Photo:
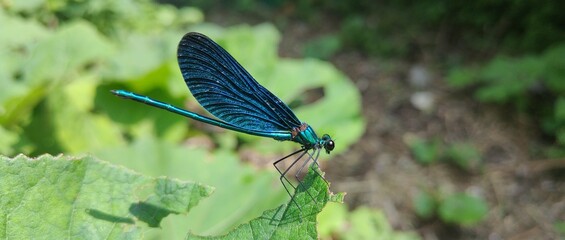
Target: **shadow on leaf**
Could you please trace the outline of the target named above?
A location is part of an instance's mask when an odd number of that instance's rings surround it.
[[[170,211],[164,208],[159,207],[154,205],[143,202],[139,202],[131,205],[129,209],[130,213],[132,214],[140,220],[146,223],[151,227],[159,227],[162,219],[172,213],[176,214],[176,212]]]
[[[113,215],[94,209],[86,209],[86,213],[95,218],[106,221],[116,223],[121,223],[134,224],[135,222],[133,219],[125,217],[121,217]]]

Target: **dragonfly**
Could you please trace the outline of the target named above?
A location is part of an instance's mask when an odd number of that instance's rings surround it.
[[[296,191],[298,186],[303,186],[299,176],[309,161],[318,166],[318,158],[322,149],[328,154],[335,148],[334,140],[327,134],[318,137],[313,128],[306,123],[300,121],[289,107],[271,92],[261,85],[224,49],[214,41],[201,33],[189,32],[183,36],[178,46],[177,53],[178,64],[187,87],[199,104],[216,118],[207,117],[148,97],[124,90],[110,90],[117,96],[139,102],[175,113],[191,119],[238,132],[283,141],[292,141],[301,145],[300,149],[274,162],[274,166],[280,175],[280,180],[286,191],[295,203],[291,190]],[[306,158],[295,175],[298,185],[296,186],[290,182],[286,176],[291,168],[304,157]],[[295,160],[285,170],[277,165],[288,158]]]

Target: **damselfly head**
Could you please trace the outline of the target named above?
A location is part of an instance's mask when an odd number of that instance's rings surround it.
[[[334,142],[328,134],[324,134],[322,137],[322,143],[325,150],[328,155],[335,147],[335,143]]]

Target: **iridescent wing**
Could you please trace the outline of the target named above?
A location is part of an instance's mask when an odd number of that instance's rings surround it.
[[[204,35],[192,32],[185,35],[180,42],[177,50],[178,61],[182,74],[189,89],[198,102],[209,112],[219,119],[235,126],[251,131],[267,132],[274,131],[289,131],[301,125],[300,121],[286,104],[256,81],[231,55],[216,43]]]

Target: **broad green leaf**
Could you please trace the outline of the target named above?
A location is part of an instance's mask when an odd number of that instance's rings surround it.
[[[264,212],[261,216],[239,226],[224,236],[212,237],[206,237],[189,234],[186,239],[317,239],[317,216],[328,201],[336,198],[330,195],[327,183],[321,176],[322,173],[316,168],[309,168],[309,172],[303,181],[303,187],[299,187],[294,197],[294,201],[290,200],[288,203]],[[344,194],[338,194],[337,199],[342,200]]]
[[[150,135],[153,131],[149,129],[145,131],[144,135],[139,135],[130,146],[117,146],[96,151],[97,156],[151,176],[167,176],[205,183],[216,187],[215,193],[192,211],[189,216],[176,216],[166,219],[162,231],[153,230],[152,236],[159,239],[177,239],[186,235],[187,230],[200,235],[214,235],[226,233],[230,229],[259,215],[266,209],[272,208],[282,203],[289,198],[287,194],[282,187],[276,172],[270,168],[266,171],[257,169],[247,164],[243,164],[233,152],[222,150],[211,153],[207,150],[188,146],[183,147],[166,141],[161,141]]]
[[[211,194],[213,188],[203,185],[166,178],[153,178],[144,176],[123,168],[114,166],[88,156],[82,157],[54,156],[44,155],[34,159],[21,155],[14,158],[0,157],[0,209],[0,239],[39,239],[44,238],[61,239],[140,239],[150,228],[159,226],[162,218],[170,214],[186,213],[203,198]]]

